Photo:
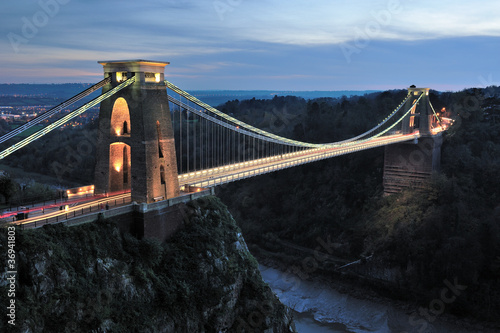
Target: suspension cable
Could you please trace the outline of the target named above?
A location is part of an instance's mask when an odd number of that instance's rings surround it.
[[[119,85],[82,106],[56,121],[22,140],[21,141],[6,149],[0,153],[0,159],[2,159],[16,151],[21,148],[27,145],[48,133],[54,129],[60,126],[98,104],[124,88],[135,82],[136,77],[134,76]]]
[[[87,96],[111,82],[111,78],[107,77],[89,88],[58,105],[41,114],[22,125],[7,133],[0,138],[0,144],[19,134],[40,123],[44,121],[63,109],[75,103],[81,99]]]
[[[430,99],[429,98],[429,103],[432,110],[440,126],[442,127],[441,119],[440,119],[435,110],[431,102],[430,103]]]
[[[258,135],[257,137],[262,140],[283,144],[287,144],[293,146],[309,148],[316,148],[342,146],[349,144],[353,141],[351,139],[338,142],[316,144],[298,141],[285,138],[265,131],[254,127],[228,115],[199,100],[195,97],[184,91],[168,81],[165,82],[168,88],[192,102],[210,112],[230,122],[235,125],[229,125],[225,123],[224,127],[233,126],[233,130],[237,131],[239,130],[251,136]],[[409,98],[411,94],[408,94],[404,101],[385,119],[373,129],[366,132],[355,138],[359,138],[365,136],[370,133],[379,128],[397,113]],[[218,124],[222,125],[223,121]],[[246,131],[242,130],[246,127]],[[172,99],[173,102],[176,99]]]

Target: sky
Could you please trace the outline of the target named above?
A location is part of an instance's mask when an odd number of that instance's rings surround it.
[[[475,1],[443,0],[318,0],[312,1],[286,0],[134,0],[17,0],[0,2],[0,83],[39,83],[98,82],[103,76],[102,66],[96,62],[104,60],[144,59],[170,62],[165,71],[168,80],[186,90],[228,89],[233,90],[326,90],[370,90],[403,89],[413,84],[444,91],[500,84],[500,2],[496,0]]]

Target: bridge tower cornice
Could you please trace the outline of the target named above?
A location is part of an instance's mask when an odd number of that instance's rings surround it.
[[[135,85],[138,85],[151,87],[151,85],[165,86],[164,70],[167,65],[169,65],[169,62],[152,61],[148,60],[136,59],[138,60],[117,60],[99,61],[97,62],[103,66],[105,77],[111,77],[113,86],[114,85],[118,84],[135,75],[136,77]]]
[[[409,87],[408,90],[409,93],[414,93],[412,94],[419,93],[426,93],[424,94],[429,95],[430,88],[421,88],[413,87]]]

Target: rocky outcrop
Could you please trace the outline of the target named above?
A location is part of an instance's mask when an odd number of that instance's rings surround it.
[[[290,309],[283,306],[262,279],[256,261],[250,254],[238,228],[224,205],[214,196],[189,203],[184,228],[164,245],[152,240],[138,240],[126,233],[121,233],[116,225],[119,221],[101,221],[73,227],[54,225],[35,230],[17,230],[18,274],[16,301],[17,309],[16,331],[29,332],[254,332],[294,332]],[[2,304],[7,304],[7,286],[3,285],[0,296]],[[0,331],[4,332],[11,328],[2,320]],[[1,239],[3,249],[7,239]]]

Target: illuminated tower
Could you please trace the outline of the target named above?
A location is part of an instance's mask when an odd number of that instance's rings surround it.
[[[429,88],[417,88],[413,86],[408,89],[410,96],[403,109],[408,110],[419,97],[419,102],[411,110],[410,114],[402,120],[402,134],[410,134],[415,133],[418,129],[420,136],[419,140],[410,141],[403,143],[388,145],[385,148],[384,169],[383,182],[385,195],[399,192],[405,188],[410,188],[421,189],[426,187],[434,172],[438,172],[440,168],[442,138],[441,134],[435,135],[431,135],[432,112],[429,100]]]
[[[403,109],[408,110],[419,97],[423,94],[416,106],[412,109],[409,115],[403,120],[402,125],[402,130],[403,134],[409,134],[413,133],[415,129],[418,129],[421,135],[429,135],[431,134],[430,130],[432,113],[430,108],[429,99],[429,88],[417,88],[413,86],[408,89],[408,91],[411,96],[406,103]]]
[[[174,140],[169,107],[164,79],[164,68],[169,63],[143,60],[129,60],[125,61],[100,61],[104,68],[104,77],[111,77],[111,83],[103,87],[103,93],[115,87],[126,80],[135,77],[135,82],[102,102],[100,106],[99,119],[99,130],[96,151],[95,194],[110,193],[131,190],[132,200],[141,203],[148,203],[174,197],[179,195],[179,189]]]

